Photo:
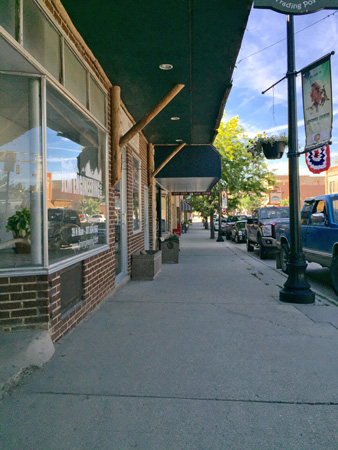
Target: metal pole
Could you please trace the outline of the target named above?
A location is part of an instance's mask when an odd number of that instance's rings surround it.
[[[302,234],[300,222],[300,205],[299,182],[299,165],[297,152],[298,144],[296,89],[295,53],[294,30],[294,15],[287,15],[287,39],[288,61],[288,71],[287,75],[288,81],[288,142],[289,150],[288,154],[289,162],[289,181],[290,203],[290,251],[288,269],[289,275],[284,287],[280,292],[280,300],[284,302],[292,303],[307,304],[315,302],[315,294],[311,291],[310,286],[305,277],[305,271],[307,266],[302,248]]]
[[[30,129],[29,134],[29,141],[30,153],[35,159],[35,164],[31,165],[31,180],[32,185],[30,195],[30,206],[31,214],[30,218],[31,234],[31,261],[33,265],[42,265],[42,179],[42,160],[41,137],[40,99],[40,80],[36,79],[32,79],[30,82],[29,101],[30,110],[29,111],[29,125]],[[36,179],[34,184],[34,178]]]
[[[224,240],[222,234],[222,207],[221,188],[221,181],[220,179],[218,184],[219,190],[219,222],[218,237],[216,241],[217,242],[224,242]]]

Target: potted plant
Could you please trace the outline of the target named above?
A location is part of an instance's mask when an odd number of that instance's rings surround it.
[[[264,133],[255,138],[256,149],[258,152],[262,149],[265,157],[268,159],[279,159],[283,156],[285,148],[288,144],[288,139],[285,134],[283,134],[268,136]]]
[[[31,249],[29,241],[31,228],[30,227],[30,209],[22,207],[7,219],[6,231],[12,231],[17,253],[30,253]]]
[[[178,263],[179,257],[179,236],[175,234],[171,234],[170,236],[166,238],[162,243],[161,241],[162,259],[162,263]]]

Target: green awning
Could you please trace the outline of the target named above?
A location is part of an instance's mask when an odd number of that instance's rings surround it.
[[[179,139],[188,144],[212,144],[223,113],[224,106],[232,84],[232,75],[253,0],[168,0],[164,1],[152,0],[116,0],[112,1],[92,0],[61,0],[74,24],[101,65],[112,83],[121,87],[122,100],[136,121],[140,120],[175,84],[185,84],[185,88],[171,102],[144,130],[145,137],[153,144],[174,144]],[[162,70],[158,67],[162,64],[172,64],[173,70]],[[178,116],[181,120],[170,120]]]

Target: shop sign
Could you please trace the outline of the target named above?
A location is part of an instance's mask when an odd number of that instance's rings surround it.
[[[171,194],[175,196],[176,194],[176,196],[181,195],[211,195],[211,192],[209,191],[207,192],[172,192]]]
[[[276,204],[280,205],[282,199],[282,195],[281,192],[271,192],[270,195],[270,204]]]
[[[286,14],[304,14],[313,13],[318,11],[322,9],[338,9],[337,0],[275,0],[254,0],[254,7],[257,8],[271,9],[278,12]]]

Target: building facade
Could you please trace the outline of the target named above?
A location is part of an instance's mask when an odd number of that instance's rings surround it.
[[[140,3],[132,16],[124,2],[97,2],[97,12],[77,0],[7,0],[0,2],[0,324],[0,331],[35,328],[48,329],[54,342],[60,339],[112,293],[117,285],[129,279],[132,254],[145,249],[157,249],[162,239],[174,231],[180,219],[180,192],[208,191],[218,181],[221,172],[220,157],[212,146],[230,87],[233,68],[253,0],[245,0],[227,16],[227,6],[217,0],[208,11],[209,17],[199,5],[192,9],[187,1],[167,18],[176,30],[178,19],[184,32],[176,42],[178,72],[169,72],[174,66],[156,58],[166,50],[168,55],[172,54],[172,28],[156,30],[164,7],[151,0],[146,8]],[[222,16],[232,27],[215,27],[219,34],[204,27],[205,40],[185,39],[203,25],[220,20],[219,7],[223,10]],[[147,79],[143,63],[154,64],[156,77]],[[208,60],[223,77],[207,78]],[[231,37],[233,45],[216,47],[212,40]],[[216,49],[212,55],[206,55],[204,41]],[[167,94],[151,109],[151,102],[166,90]],[[186,85],[186,92],[176,104],[173,100]],[[158,115],[169,103],[168,114]],[[192,41],[197,58],[192,59]],[[149,51],[149,44],[154,44],[153,52]],[[177,116],[180,109],[183,119]]]

